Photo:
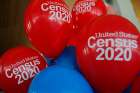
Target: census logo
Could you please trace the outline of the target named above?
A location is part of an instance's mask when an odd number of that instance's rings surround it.
[[[50,18],[48,19],[53,20],[57,21],[55,20],[61,20],[65,22],[70,23],[71,21],[72,16],[71,13],[65,5],[57,2],[53,2],[49,1],[51,2],[42,3],[41,6],[41,10],[44,12],[48,12],[50,14]]]
[[[118,32],[112,33],[107,32],[105,33],[95,33],[95,36],[90,36],[88,39],[88,43],[87,43],[89,48],[95,48],[96,50],[97,57],[96,58],[97,62],[99,59],[100,61],[103,60],[112,61],[112,60],[121,62],[122,61],[127,61],[127,62],[131,61],[133,56],[132,51],[134,49],[138,48],[138,36],[122,32]]]

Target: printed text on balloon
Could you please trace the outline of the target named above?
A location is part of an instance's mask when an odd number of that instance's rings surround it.
[[[19,62],[20,64],[15,64],[7,67],[4,67],[5,71],[5,74],[7,78],[12,78],[15,77],[13,78],[18,79],[17,84],[19,85],[25,81],[32,78],[38,73],[40,72],[40,70],[38,66],[36,66],[40,64],[39,58],[38,60],[38,57],[30,57],[32,58],[28,58],[21,61],[23,62]],[[22,64],[20,63],[24,63],[26,64]]]
[[[46,3],[42,3],[41,6],[41,10],[45,12],[49,11],[50,15],[51,15],[50,18],[52,20],[63,20],[65,22],[70,23],[72,15],[71,17],[71,14],[66,7],[62,4],[55,2],[48,2]]]
[[[138,36],[122,32],[118,32],[112,33],[107,32],[105,33],[95,33],[95,36],[90,36],[88,40],[88,47],[91,48],[96,48],[96,54],[97,52],[96,60],[100,60],[98,61],[105,60],[112,61],[112,60],[121,62],[122,61],[127,61],[127,62],[131,61],[133,55],[132,53],[132,49],[134,49],[138,48],[138,42],[137,40]]]

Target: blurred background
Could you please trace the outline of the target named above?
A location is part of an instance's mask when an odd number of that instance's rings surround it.
[[[11,48],[21,44],[24,44],[30,46],[30,44],[25,36],[24,30],[23,27],[23,17],[24,11],[26,7],[29,2],[29,0],[1,0],[0,3],[0,56],[4,52],[9,48]],[[106,2],[112,6],[119,12],[119,14],[126,17],[130,20],[139,28],[140,28],[139,24],[140,22],[140,0],[105,0],[105,2]],[[67,4],[71,7],[73,6],[74,0],[66,0]]]

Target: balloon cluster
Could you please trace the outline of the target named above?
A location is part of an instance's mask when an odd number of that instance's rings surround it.
[[[31,0],[25,12],[24,19],[24,28],[29,40],[32,44],[39,52],[30,48],[23,46],[16,47],[11,49],[4,53],[0,60],[0,88],[4,90],[7,93],[140,93],[140,79],[139,75],[140,69],[140,34],[136,27],[127,19],[117,15],[112,15],[108,14],[108,9],[105,3],[101,0],[76,0],[72,12],[68,7],[63,0]]]

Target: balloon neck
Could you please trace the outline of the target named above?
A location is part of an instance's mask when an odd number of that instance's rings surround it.
[[[53,59],[51,58],[46,57],[46,61],[48,65],[49,66],[55,65],[54,64]]]

